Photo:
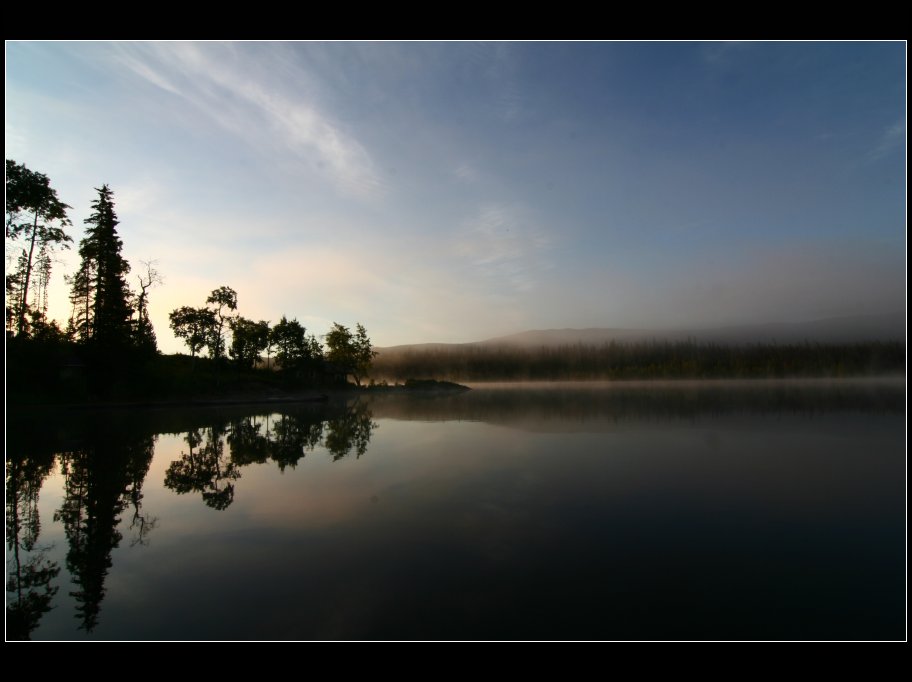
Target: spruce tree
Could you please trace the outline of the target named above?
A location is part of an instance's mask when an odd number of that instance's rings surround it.
[[[99,197],[92,204],[93,214],[84,221],[89,226],[80,245],[81,266],[72,279],[71,301],[74,307],[73,322],[80,340],[100,347],[111,348],[125,348],[131,344],[131,319],[130,292],[125,279],[131,268],[121,254],[122,242],[115,229],[119,222],[114,211],[112,192],[106,184],[98,190]]]

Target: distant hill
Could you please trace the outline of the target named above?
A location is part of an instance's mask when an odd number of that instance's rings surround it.
[[[736,345],[763,343],[789,344],[809,342],[828,343],[846,343],[870,341],[904,341],[906,337],[905,313],[897,313],[829,318],[797,323],[772,323],[704,328],[654,329],[598,328],[533,330],[466,344],[427,343],[396,346],[378,349],[381,353],[411,350],[426,351],[463,346],[509,346],[529,348],[569,345],[600,345],[614,341],[621,343],[680,341],[691,339],[697,342]]]

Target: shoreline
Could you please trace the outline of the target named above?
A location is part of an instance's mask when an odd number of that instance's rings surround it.
[[[178,398],[138,401],[107,401],[72,403],[39,403],[17,404],[8,400],[7,411],[22,411],[36,409],[80,410],[85,409],[146,409],[188,407],[190,408],[266,404],[323,403],[341,395],[354,393],[345,389],[331,389],[324,392],[310,391],[306,393],[284,396],[250,394],[246,395],[232,395],[219,397]]]
[[[71,411],[101,409],[154,409],[223,407],[245,405],[281,405],[301,403],[325,403],[342,398],[388,395],[456,395],[466,390],[521,391],[561,390],[670,389],[791,387],[798,388],[851,387],[882,387],[897,388],[905,386],[907,377],[903,374],[873,376],[831,377],[667,379],[519,381],[468,382],[456,388],[439,387],[419,389],[399,385],[389,386],[336,387],[323,390],[311,389],[282,394],[277,392],[264,392],[234,393],[222,396],[181,397],[147,400],[106,401],[71,403],[34,402],[17,405],[13,396],[7,396],[7,414],[43,409]]]

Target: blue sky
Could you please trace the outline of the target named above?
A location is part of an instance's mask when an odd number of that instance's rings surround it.
[[[168,328],[168,312],[179,305],[202,305],[210,291],[225,284],[239,292],[239,313],[254,319],[298,318],[312,333],[324,334],[333,322],[364,324],[376,345],[438,341],[470,341],[538,327],[670,327],[794,321],[905,309],[905,43],[172,43],[6,42],[6,156],[49,176],[61,199],[70,206],[77,244],[96,188],[107,182],[114,192],[125,256],[132,264],[154,258],[165,282],[151,294],[151,314],[163,351],[183,350]],[[77,269],[75,250],[63,253],[54,271],[50,315],[64,322],[70,314],[63,276]]]

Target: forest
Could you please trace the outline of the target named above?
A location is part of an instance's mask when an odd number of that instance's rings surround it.
[[[610,342],[597,345],[567,345],[530,348],[502,345],[467,344],[439,347],[381,351],[371,371],[376,378],[395,381],[408,377],[435,377],[452,381],[521,381],[740,378],[837,377],[902,373],[905,367],[905,344],[900,341],[841,343],[766,344],[724,345],[691,341],[664,342],[652,341],[629,343]]]

